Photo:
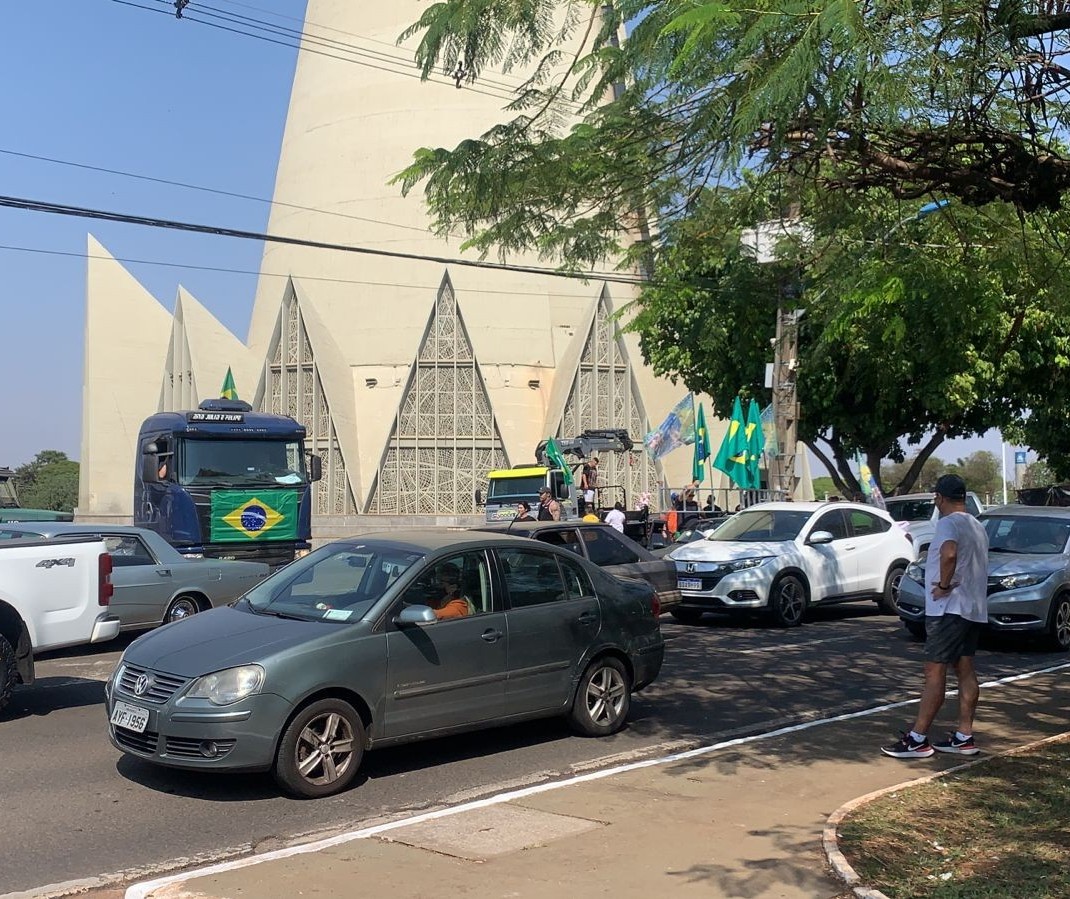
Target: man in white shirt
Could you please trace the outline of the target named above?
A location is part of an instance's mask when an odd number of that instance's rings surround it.
[[[623,534],[626,517],[622,503],[618,500],[612,509],[606,514],[605,522]]]
[[[983,525],[965,509],[966,485],[957,475],[943,475],[935,484],[935,503],[940,516],[926,559],[926,637],[923,693],[914,727],[895,744],[881,748],[884,754],[899,758],[922,758],[932,756],[935,751],[968,755],[978,754],[972,732],[974,715],[979,697],[979,687],[973,661],[982,627],[987,621],[987,572],[988,540]],[[959,727],[943,741],[930,744],[927,733],[945,699],[947,668],[954,667],[959,687]]]

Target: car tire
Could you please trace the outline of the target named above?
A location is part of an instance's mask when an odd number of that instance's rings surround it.
[[[17,669],[16,653],[10,642],[4,636],[0,635],[0,712],[4,709],[10,700],[14,686],[18,678]]]
[[[790,628],[799,626],[802,622],[808,606],[807,590],[805,584],[799,576],[788,574],[780,577],[773,583],[770,589],[768,612],[774,624],[779,627]]]
[[[1058,652],[1064,652],[1070,649],[1070,594],[1061,594],[1053,599],[1050,610],[1047,634],[1047,641],[1050,648]]]
[[[901,564],[895,564],[890,568],[886,577],[882,596],[878,602],[878,607],[883,614],[892,615],[897,614],[897,602],[899,586],[905,573],[905,566]]]
[[[585,671],[578,686],[569,715],[569,721],[574,730],[585,736],[599,737],[611,735],[622,728],[630,711],[631,678],[624,664],[617,658],[606,656],[592,662]]]
[[[694,625],[699,623],[703,614],[702,610],[688,609],[672,609],[669,614],[681,624]]]
[[[924,642],[926,639],[926,634],[925,623],[922,621],[903,620],[904,626],[909,633],[912,639],[916,642]]]
[[[191,617],[204,609],[197,597],[184,594],[177,597],[171,601],[164,615],[163,623],[168,624]]]
[[[290,794],[300,798],[319,798],[343,791],[353,782],[361,763],[365,741],[365,730],[359,714],[349,703],[337,698],[329,698],[314,702],[300,710],[287,726],[279,743],[274,764],[274,777],[279,786]]]

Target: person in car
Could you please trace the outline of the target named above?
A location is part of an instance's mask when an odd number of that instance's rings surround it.
[[[460,589],[460,574],[455,565],[445,564],[437,568],[436,577],[437,586],[442,590],[442,595],[428,600],[428,606],[434,611],[437,618],[444,619],[469,616],[472,608],[470,601],[462,593]]]

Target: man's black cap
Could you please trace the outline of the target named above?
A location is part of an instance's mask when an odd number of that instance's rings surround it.
[[[935,492],[948,499],[959,501],[964,501],[966,497],[966,485],[962,478],[953,474],[944,474],[937,481],[934,488]]]

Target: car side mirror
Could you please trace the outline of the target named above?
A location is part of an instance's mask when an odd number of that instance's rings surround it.
[[[830,531],[820,530],[812,533],[806,542],[810,545],[822,545],[830,543],[835,539],[833,534]]]
[[[423,627],[435,624],[438,620],[433,610],[429,607],[425,605],[410,605],[405,608],[394,618],[394,622],[400,626],[416,626]]]
[[[141,476],[143,483],[156,483],[158,480],[159,460],[155,454],[149,454],[147,453],[141,457]],[[154,447],[154,444],[149,445]]]
[[[474,502],[477,507],[484,505],[483,500],[482,494],[481,490],[477,488],[474,492]]]

